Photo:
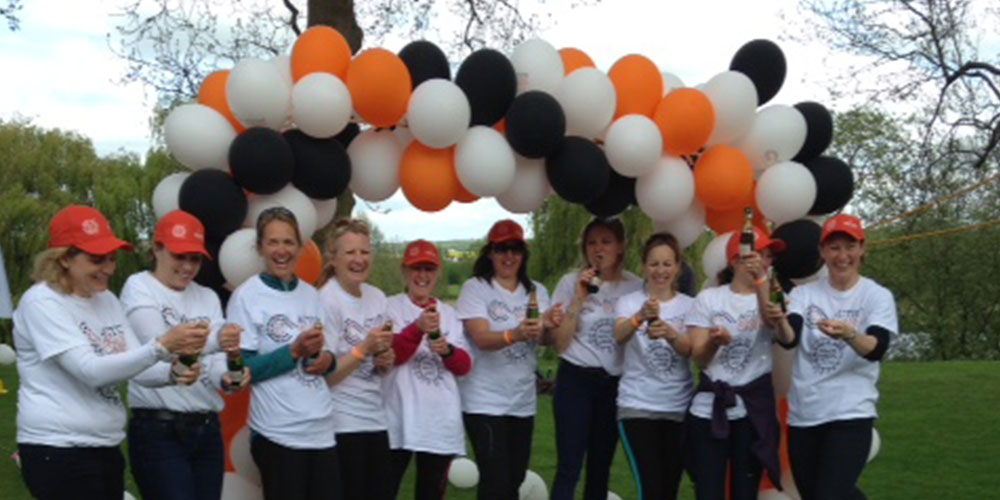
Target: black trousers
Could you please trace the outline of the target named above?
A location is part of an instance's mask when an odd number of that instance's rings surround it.
[[[391,481],[389,444],[387,431],[368,432],[340,433],[336,434],[337,447],[341,457],[339,461],[343,495],[341,498],[345,500],[391,500],[393,496]]]
[[[125,462],[119,447],[58,447],[18,443],[18,450],[21,462],[21,475],[32,497],[43,500],[121,500],[124,489],[124,474]]]
[[[416,454],[416,485],[414,493],[415,500],[440,500],[444,497],[447,485],[447,474],[453,456],[436,454],[425,452],[415,452],[408,450],[399,449],[390,451],[391,471],[391,498],[399,498],[399,489],[412,456]]]
[[[660,500],[677,498],[684,462],[684,424],[676,421],[655,419],[630,418],[621,420],[619,425],[623,446],[630,463],[637,486],[638,500]]]
[[[553,408],[556,438],[557,468],[551,495],[552,500],[573,500],[582,467],[586,457],[586,473],[583,500],[606,500],[610,471],[618,439],[616,424],[618,377],[612,377],[601,368],[585,368],[560,359],[553,399]]]
[[[726,474],[728,465],[730,472],[729,480],[730,484],[730,500],[756,500],[763,466],[752,452],[750,445],[759,438],[748,417],[730,421],[730,436],[726,439],[717,439],[712,436],[710,420],[688,415],[688,448],[690,452],[690,473],[695,484],[695,491],[697,500],[724,500],[727,480]]]
[[[471,443],[480,475],[480,480],[477,487],[477,500],[519,500],[519,488],[524,480],[530,457],[534,417],[495,416],[465,413],[463,417],[465,428]]]
[[[788,438],[790,464],[797,487],[803,500],[865,500],[867,496],[856,486],[866,464],[872,438],[873,418],[835,421],[812,427],[789,427]]]
[[[264,498],[268,500],[326,500],[340,496],[340,483],[338,475],[338,456],[336,447],[320,449],[295,449],[286,447],[272,441],[259,434],[254,434],[251,439],[251,454],[261,474]]]

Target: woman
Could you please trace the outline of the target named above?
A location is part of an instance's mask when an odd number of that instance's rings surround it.
[[[784,315],[778,305],[768,307],[768,317],[791,342],[787,347],[799,346],[789,393],[789,455],[793,476],[803,500],[826,498],[866,498],[857,485],[868,456],[879,394],[876,384],[879,377],[881,360],[889,346],[890,338],[898,329],[897,310],[892,292],[859,273],[866,251],[864,230],[858,217],[838,215],[825,222],[821,235],[820,253],[830,277],[797,287],[791,291],[788,317]]]
[[[224,325],[221,305],[215,292],[193,282],[204,257],[211,257],[204,246],[204,227],[197,218],[185,212],[175,211],[166,215],[158,222],[154,232],[154,272],[143,271],[129,277],[122,291],[121,300],[130,323],[140,341],[147,342],[178,325],[196,323],[208,324],[210,333],[202,360],[206,372],[199,383],[188,387],[147,388],[133,381],[129,385],[129,404],[132,416],[128,426],[129,456],[132,473],[143,497],[149,499],[185,499],[216,500],[221,497],[224,468],[224,450],[218,414],[224,407],[224,402],[217,389],[243,389],[249,384],[249,372],[244,368],[240,383],[234,387],[227,371],[227,355],[219,349],[238,357],[240,328],[235,325]]]
[[[350,500],[387,500],[391,499],[389,465],[389,442],[380,377],[393,365],[394,353],[391,348],[393,327],[388,322],[386,297],[382,291],[366,283],[371,271],[372,252],[369,227],[363,220],[337,220],[325,242],[325,265],[320,282],[320,300],[330,323],[329,338],[335,354],[349,358],[353,355],[360,366],[331,390],[333,405],[332,422],[341,455],[351,458],[340,461],[340,472],[343,483],[343,498]],[[364,346],[365,342],[371,342],[371,348]]]
[[[170,363],[175,353],[193,353],[202,349],[208,331],[190,324],[175,326],[157,338],[140,345],[124,315],[120,302],[108,289],[108,283],[115,270],[115,252],[132,248],[129,244],[115,237],[105,217],[92,207],[70,206],[56,214],[50,223],[48,249],[36,256],[33,273],[34,285],[22,296],[13,318],[18,371],[21,381],[18,394],[17,437],[22,476],[33,497],[41,499],[85,498],[90,499],[120,499],[124,490],[124,462],[119,446],[125,436],[126,412],[119,395],[118,383],[132,378],[151,386],[194,382],[200,372],[197,364],[183,376],[173,377]]]
[[[562,318],[560,305],[549,309],[549,298],[544,286],[527,278],[528,251],[521,226],[511,220],[501,220],[493,225],[488,234],[488,243],[482,248],[473,268],[474,276],[464,283],[457,304],[459,318],[463,320],[475,364],[471,371],[460,383],[464,424],[473,448],[480,475],[476,498],[483,500],[518,498],[518,490],[525,477],[531,452],[531,439],[536,408],[535,372],[537,365],[535,349],[542,339],[545,330],[558,326]],[[545,310],[544,317],[537,314]]]
[[[573,498],[585,455],[587,464],[583,499],[587,500],[606,499],[610,470],[618,439],[615,418],[619,378],[622,372],[622,354],[614,336],[615,306],[619,298],[641,288],[641,280],[624,270],[625,230],[621,220],[595,218],[582,230],[581,249],[586,265],[584,269],[567,274],[560,281],[553,296],[553,302],[568,304],[565,319],[553,332],[553,345],[560,357],[553,401],[556,437],[557,469],[552,491],[552,499],[569,500]]]
[[[675,499],[677,495],[684,463],[683,456],[684,415],[691,399],[693,384],[688,359],[691,353],[691,341],[683,332],[685,319],[695,299],[676,290],[682,271],[682,254],[677,240],[669,233],[655,233],[647,240],[641,253],[646,287],[619,299],[616,310],[615,340],[624,347],[624,369],[617,397],[618,415],[624,448],[631,464],[640,500]]]
[[[329,329],[317,290],[296,277],[295,270],[303,249],[298,223],[291,211],[281,207],[263,210],[256,222],[257,250],[265,264],[265,272],[248,279],[233,292],[227,308],[227,319],[243,328],[240,342],[241,352],[253,376],[250,410],[251,456],[260,470],[264,497],[273,500],[288,500],[337,498],[339,494],[338,462],[331,418],[333,407],[324,375],[333,375],[340,364],[325,347],[324,330]]]
[[[471,359],[466,351],[462,325],[452,307],[435,299],[432,295],[440,275],[441,261],[437,248],[428,241],[418,240],[407,245],[403,255],[402,272],[406,285],[406,292],[388,298],[388,313],[395,325],[405,326],[395,339],[396,367],[386,378],[383,385],[391,451],[392,475],[391,498],[397,498],[399,487],[412,455],[416,454],[416,500],[439,500],[444,498],[447,481],[447,473],[452,457],[466,453],[461,415],[461,407],[456,379],[467,374],[472,366]]]
[[[697,296],[695,304],[687,318],[693,358],[702,372],[691,407],[688,433],[690,437],[691,471],[697,498],[701,500],[723,499],[726,491],[726,473],[728,467],[731,499],[756,499],[762,469],[766,469],[772,482],[780,487],[780,471],[777,452],[779,433],[771,375],[771,350],[773,331],[763,323],[762,312],[767,303],[767,271],[770,266],[772,253],[783,251],[784,242],[774,241],[756,227],[753,250],[741,256],[739,232],[733,234],[726,248],[728,268],[720,273],[718,286],[704,290]]]

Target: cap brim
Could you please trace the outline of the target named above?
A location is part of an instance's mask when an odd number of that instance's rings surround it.
[[[831,237],[837,234],[844,234],[848,236],[857,241],[861,242],[865,240],[864,235],[862,234],[856,234],[855,232],[843,229],[835,229],[825,234],[822,235],[820,241],[821,244]]]
[[[489,241],[494,244],[500,244],[514,241],[515,242],[525,243],[525,240],[523,238],[515,236],[507,236]]]
[[[439,267],[441,264],[439,260],[436,260],[429,257],[417,257],[411,260],[407,260],[403,262],[403,265],[407,267],[412,267],[419,264],[432,264]]]
[[[83,251],[93,255],[106,255],[119,250],[131,251],[135,248],[130,244],[113,236],[96,239],[73,245]]]
[[[201,245],[194,243],[182,243],[176,242],[169,244],[164,243],[164,247],[170,252],[176,254],[200,254],[212,260],[211,254]]]

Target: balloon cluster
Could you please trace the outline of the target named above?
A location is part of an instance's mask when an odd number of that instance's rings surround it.
[[[178,206],[202,219],[210,238],[220,242],[246,224],[265,206],[285,205],[298,215],[305,237],[326,224],[336,207],[335,198],[348,187],[364,201],[383,201],[400,189],[412,206],[432,213],[453,203],[494,196],[506,210],[523,214],[537,209],[551,192],[600,216],[612,216],[636,203],[658,226],[674,233],[686,247],[708,227],[721,234],[741,226],[745,207],[755,207],[759,226],[770,220],[779,226],[811,214],[827,214],[844,206],[853,194],[853,174],[844,162],[821,155],[831,142],[833,125],[830,113],[818,102],[765,106],[785,81],[786,66],[783,53],[773,41],[755,40],[738,49],[728,69],[693,89],[640,54],[626,55],[603,73],[581,49],[557,49],[539,38],[523,42],[508,56],[492,49],[478,49],[462,61],[453,77],[445,53],[428,41],[413,41],[396,54],[376,47],[352,57],[345,39],[333,28],[318,25],[301,34],[287,58],[240,60],[231,70],[214,73],[204,81],[197,103],[174,108],[166,122],[166,145],[178,160],[196,172],[166,177],[153,195],[157,212]],[[232,285],[240,277],[224,276]]]

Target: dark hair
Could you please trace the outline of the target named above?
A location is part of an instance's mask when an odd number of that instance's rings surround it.
[[[644,244],[641,252],[642,264],[645,265],[647,258],[653,249],[660,246],[667,246],[673,251],[678,269],[672,284],[675,292],[678,286],[678,282],[684,270],[683,266],[684,260],[680,246],[675,236],[667,232],[658,232],[651,235]]]
[[[611,218],[595,217],[584,228],[581,234],[580,246],[585,268],[591,264],[587,260],[587,238],[590,232],[595,229],[602,228],[606,229],[612,233],[619,243],[625,244],[626,238],[626,234],[624,225],[618,217]],[[624,252],[621,255],[617,256],[618,260],[615,264],[620,268],[624,263]]]
[[[263,238],[264,230],[270,222],[279,221],[284,222],[293,227],[296,240],[300,246],[303,244],[300,234],[300,229],[296,218],[293,212],[282,206],[274,206],[266,209],[259,214],[256,223],[256,245],[259,250],[263,242]]]
[[[734,269],[732,265],[727,265],[724,269],[718,272],[716,276],[716,285],[719,286],[725,285],[730,283],[733,281],[735,273]]]
[[[490,253],[497,245],[487,243],[481,249],[473,267],[473,276],[487,283],[493,278],[495,272],[490,257]],[[523,286],[528,293],[534,291],[534,283],[527,277],[527,268],[529,256],[529,252],[526,244],[522,242],[523,248],[523,258],[517,273],[518,280]]]

